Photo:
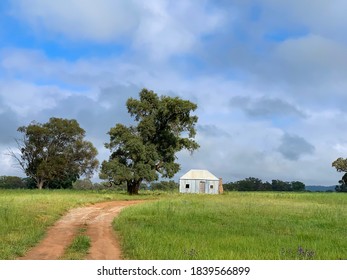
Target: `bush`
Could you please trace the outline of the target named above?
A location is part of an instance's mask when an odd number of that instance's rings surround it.
[[[18,189],[27,188],[26,181],[25,183],[24,179],[16,176],[0,176],[0,189]]]
[[[179,189],[179,184],[172,180],[168,181],[152,182],[150,185],[150,189],[154,191],[155,190],[171,191],[175,191]]]

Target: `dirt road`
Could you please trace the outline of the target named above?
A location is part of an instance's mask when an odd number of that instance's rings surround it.
[[[71,210],[51,227],[48,231],[45,238],[35,247],[30,250],[25,256],[18,259],[27,260],[58,260],[64,253],[65,248],[70,245],[74,237],[82,227],[86,229],[85,234],[89,236],[91,240],[91,246],[86,259],[93,260],[118,260],[122,259],[120,247],[115,234],[112,228],[112,221],[124,207],[140,203],[145,201],[113,201],[98,203],[91,206],[76,208]]]

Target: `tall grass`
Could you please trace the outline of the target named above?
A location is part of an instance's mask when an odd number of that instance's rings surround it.
[[[124,254],[129,259],[275,259],[347,259],[347,195],[343,194],[309,193],[241,193],[233,192],[228,194],[219,196],[203,195],[181,195],[131,207],[124,210],[114,222],[114,227],[121,234]]]
[[[46,229],[70,209],[82,205],[108,200],[146,199],[146,196],[132,197],[122,194],[104,191],[97,192],[89,191],[57,190],[0,190],[0,259],[14,259],[25,254],[28,249],[36,244],[43,237]]]

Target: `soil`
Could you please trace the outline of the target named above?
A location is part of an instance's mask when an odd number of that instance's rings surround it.
[[[113,201],[97,203],[90,206],[77,208],[71,210],[51,227],[48,231],[44,239],[35,247],[29,250],[27,254],[19,259],[26,260],[56,260],[61,259],[65,250],[71,243],[73,239],[81,228],[86,230],[84,234],[88,235],[91,240],[91,246],[86,259],[91,260],[118,260],[122,259],[122,255],[118,239],[112,227],[112,221],[120,212],[125,207],[144,202],[140,200],[132,201]]]

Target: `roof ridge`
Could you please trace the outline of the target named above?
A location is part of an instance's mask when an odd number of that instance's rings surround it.
[[[216,180],[220,180],[214,174],[209,171],[205,169],[191,169],[180,178],[181,179],[203,179]]]

